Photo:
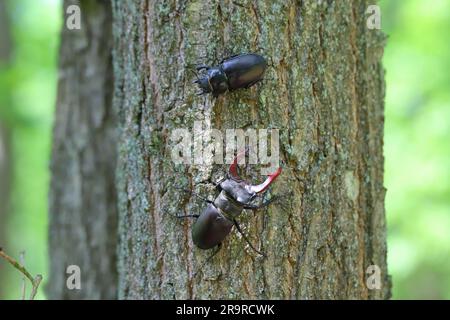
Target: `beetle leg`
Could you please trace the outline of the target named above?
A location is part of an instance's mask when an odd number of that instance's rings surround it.
[[[220,243],[216,246],[216,250],[204,261],[199,269],[195,272],[193,277],[195,278],[200,270],[202,270],[205,265],[220,251],[222,243]]]
[[[236,219],[233,219],[233,222],[236,227],[236,228],[238,231],[253,250],[264,257],[267,257],[266,254],[256,249],[251,243],[243,232],[238,223]]]
[[[259,79],[257,80],[256,80],[248,84],[245,88],[247,89],[251,87],[259,82],[263,80],[264,79]]]
[[[216,246],[216,250],[205,260],[204,264],[208,263],[220,250],[221,248],[221,243],[220,243]]]
[[[203,197],[192,191],[188,189],[180,187],[174,186],[174,188],[187,192],[194,196],[198,197],[200,199],[210,204],[212,204],[215,202],[213,201]]]
[[[188,215],[178,215],[174,217],[179,218],[185,218],[192,217],[197,218],[201,215],[195,214],[190,214]]]
[[[266,207],[272,203],[273,202],[279,199],[279,197],[277,196],[273,196],[272,198],[258,205],[253,205],[249,204],[244,206],[244,209],[255,210],[257,210]]]
[[[171,216],[175,218],[188,218],[190,217],[197,218],[201,215],[195,214],[183,215],[179,215],[171,213],[167,213]]]
[[[271,67],[275,67],[273,60],[271,56],[269,56],[270,63],[269,66]]]

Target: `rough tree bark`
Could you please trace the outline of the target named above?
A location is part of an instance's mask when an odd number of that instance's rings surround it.
[[[381,61],[385,37],[379,31],[367,29],[365,10],[374,1],[249,1],[245,0],[201,1],[115,1],[113,5],[114,63],[115,85],[114,104],[118,108],[120,128],[118,164],[119,241],[119,298],[135,299],[184,298],[267,298],[310,299],[389,298],[390,284],[387,274],[383,174],[383,122],[384,76]],[[194,120],[200,120],[217,129],[240,128],[280,128],[281,158],[286,167],[271,194],[292,190],[293,194],[284,205],[277,204],[255,215],[243,214],[241,221],[251,241],[269,254],[266,259],[256,256],[235,233],[225,241],[219,254],[202,267],[209,253],[193,247],[190,231],[193,221],[179,221],[170,214],[198,213],[206,204],[176,189],[176,185],[190,187],[203,194],[214,191],[210,180],[218,176],[226,166],[175,166],[171,161],[170,133],[176,128],[192,128]],[[238,91],[216,99],[196,97],[189,67],[200,62],[215,63],[228,54],[256,51],[271,59],[271,65],[263,83],[246,91]],[[377,264],[381,270],[381,290],[368,290],[366,268]]]
[[[93,299],[117,297],[116,247],[117,231],[117,214],[115,184],[116,142],[116,117],[112,107],[112,93],[113,85],[112,62],[111,6],[109,1],[64,1],[64,13],[68,5],[75,4],[81,7],[81,30],[70,30],[63,25],[61,38],[57,105],[51,162],[52,177],[51,181],[49,211],[50,216],[49,237],[51,262],[47,289],[48,297],[54,299]],[[81,270],[81,290],[69,290],[66,286],[66,268],[70,265],[78,265]]]

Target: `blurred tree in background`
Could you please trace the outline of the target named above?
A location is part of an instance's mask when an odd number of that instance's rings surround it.
[[[0,63],[0,124],[9,131],[9,143],[10,149],[12,186],[7,219],[0,220],[1,239],[7,241],[0,244],[10,255],[18,258],[20,251],[25,250],[25,263],[32,274],[42,273],[47,280],[47,199],[49,176],[48,167],[51,130],[55,100],[57,76],[56,72],[57,58],[56,54],[62,17],[61,2],[53,0],[28,0],[10,1],[1,0],[3,4],[2,9],[6,8],[11,36],[10,61]],[[3,261],[0,261],[0,286],[1,298],[16,299],[20,297],[21,274]],[[39,290],[38,298],[44,298],[43,290]]]
[[[450,298],[450,124],[450,48],[447,33],[450,28],[450,2],[443,0],[428,1],[424,0],[384,0],[380,2],[382,9],[382,27],[388,38],[384,59],[386,74],[385,161],[386,210],[388,222],[388,265],[393,283],[393,298]],[[47,279],[47,196],[49,177],[48,169],[51,133],[57,81],[56,73],[59,33],[62,23],[62,3],[56,0],[0,0],[5,4],[11,38],[9,59],[0,59],[0,124],[3,146],[9,145],[8,155],[0,149],[0,156],[10,159],[11,190],[8,209],[2,212],[4,202],[0,206],[0,241],[6,241],[0,244],[12,255],[18,257],[20,250],[26,250],[26,263],[33,274],[40,273]],[[21,274],[0,260],[0,298],[19,298]],[[2,37],[6,29],[2,20],[0,34],[2,45],[6,43]],[[1,172],[0,185],[5,182],[6,176]],[[37,298],[44,298],[42,289]]]

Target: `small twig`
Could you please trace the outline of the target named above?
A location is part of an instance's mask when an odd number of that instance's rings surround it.
[[[23,265],[18,262],[13,258],[6,254],[0,246],[0,257],[4,258],[7,261],[15,268],[20,271],[23,275],[29,279],[32,285],[32,291],[30,296],[30,300],[33,300],[36,294],[41,281],[42,281],[42,275],[38,274],[33,278],[32,276],[26,269]]]
[[[14,259],[6,254],[3,250],[4,249],[0,248],[0,256],[2,257],[9,262],[12,266],[18,270],[24,275],[25,275],[33,284],[34,280],[31,274],[26,270],[24,266],[23,266]]]
[[[21,299],[24,300],[25,300],[26,292],[26,279],[24,275],[22,278],[21,296]],[[21,251],[19,255],[19,262],[23,265],[25,265],[25,251]]]
[[[37,291],[41,281],[42,281],[42,275],[39,274],[34,278],[32,290],[30,296],[30,300],[33,300],[37,293]]]

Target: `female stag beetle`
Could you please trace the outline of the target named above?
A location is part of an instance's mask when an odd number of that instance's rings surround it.
[[[253,250],[264,256],[264,254],[255,249],[243,232],[236,219],[241,214],[244,209],[256,210],[265,207],[275,200],[275,196],[259,205],[253,205],[249,203],[259,194],[263,193],[277,177],[282,172],[280,167],[266,179],[262,184],[256,185],[250,185],[240,178],[237,172],[237,163],[242,154],[237,155],[231,165],[226,179],[219,181],[216,186],[220,193],[214,201],[202,199],[209,203],[201,215],[188,215],[176,216],[180,218],[191,217],[198,218],[192,228],[192,237],[195,245],[201,249],[209,249],[219,245],[231,231],[234,226]]]
[[[198,84],[201,90],[197,95],[202,95],[208,93],[212,93],[214,98],[228,90],[231,91],[242,88],[248,88],[262,80],[265,71],[267,67],[267,63],[263,56],[252,53],[247,54],[240,54],[228,57],[224,59],[216,66],[212,67],[205,65],[201,65],[197,67],[197,72],[204,69],[208,72],[202,77],[197,79],[193,82]]]

